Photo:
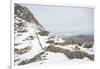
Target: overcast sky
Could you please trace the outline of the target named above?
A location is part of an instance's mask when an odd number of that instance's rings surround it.
[[[35,5],[25,5],[24,3],[24,7],[25,6],[33,13],[35,17],[39,22],[39,23],[43,25],[44,27],[45,28],[50,31],[56,33],[62,33],[67,35],[70,34],[78,34],[87,33],[85,34],[93,33],[94,31],[94,23],[93,25],[94,21],[94,9],[92,8],[85,8],[73,7],[69,7],[65,6],[67,7],[55,6],[51,6]]]

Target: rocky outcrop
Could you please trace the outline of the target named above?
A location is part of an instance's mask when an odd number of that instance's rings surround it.
[[[28,60],[24,60],[20,63],[17,65],[23,65],[27,64],[38,61],[42,60],[41,55],[42,55],[46,52],[40,52],[40,53],[36,55],[32,58]]]
[[[69,59],[84,59],[82,58],[86,57],[91,60],[94,61],[94,54],[91,54],[93,55],[86,53],[88,52],[82,51],[71,51],[67,49],[59,48],[61,47],[56,47],[52,45],[48,46],[50,47],[47,47],[46,51],[48,51],[56,53],[62,53],[66,55]]]
[[[44,28],[43,27],[34,16],[30,11],[29,9],[25,7],[18,4],[16,4],[14,5],[15,9],[14,8],[15,13],[14,14],[18,16],[16,17],[18,17],[26,21],[26,22],[35,23],[37,28],[40,32],[43,31],[48,31]]]
[[[65,49],[58,47],[54,47],[53,45],[49,45],[51,46],[45,47],[43,52],[41,52],[32,58],[28,60],[24,60],[20,63],[17,65],[22,65],[30,63],[40,61],[44,59],[41,58],[44,53],[48,51],[51,52],[57,53],[61,53],[65,55],[67,55],[65,56],[71,60],[74,59],[83,59],[85,57],[93,61],[94,61],[94,54],[91,54],[93,55],[86,53],[88,52],[82,51],[71,51],[67,49]],[[46,57],[46,56],[45,55],[45,57]],[[67,62],[67,61],[66,60],[66,62]]]

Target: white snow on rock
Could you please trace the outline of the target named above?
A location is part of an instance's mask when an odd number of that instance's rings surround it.
[[[71,60],[67,58],[66,57],[65,55],[60,53],[56,53],[56,54],[52,52],[45,52],[48,53],[47,58],[46,56],[47,60],[44,60],[32,63],[24,65],[25,66],[21,65],[23,66],[16,66],[16,69],[21,68],[21,69],[26,68],[26,69],[30,68],[34,68],[33,67],[37,69],[40,69],[41,67],[45,67],[44,68],[48,66],[48,67],[52,67],[56,66],[56,67],[69,65],[73,65],[77,64],[75,65],[79,64],[77,65],[82,64],[88,64],[93,63],[93,61],[89,61],[89,59],[88,58],[80,59],[73,59]]]
[[[43,51],[43,49],[42,51],[39,43],[39,42],[37,38],[36,33],[40,32],[39,28],[43,30],[44,31],[46,30],[41,26],[37,25],[35,22],[33,23],[28,22],[23,19],[22,19],[16,15],[15,16],[15,24],[25,23],[23,24],[26,26],[22,27],[22,31],[23,29],[27,31],[25,32],[18,32],[19,30],[18,26],[16,24],[15,29],[15,49],[18,49],[20,52],[20,50],[25,48],[29,46],[30,48],[31,46],[31,50],[28,51],[22,54],[16,54],[15,52],[15,60],[18,60],[16,61],[15,61],[15,65],[17,65],[24,60],[28,60],[32,58],[39,53]],[[45,52],[49,54],[45,56],[46,60],[43,60],[31,63],[24,65],[24,69],[25,68],[28,68],[29,66],[29,69],[32,65],[33,68],[33,66],[42,65],[42,66],[49,65],[62,65],[80,63],[78,64],[83,63],[93,62],[94,61],[90,61],[88,58],[80,59],[73,59],[71,60],[69,59],[62,53],[47,52]],[[47,47],[51,44],[45,42],[49,40],[54,40],[55,43],[62,43],[66,40],[61,39],[60,37],[56,36],[51,33],[50,32],[48,36],[42,36],[38,34],[37,34],[41,43],[43,47],[43,48],[45,47]],[[93,54],[93,51],[91,51],[92,47],[91,49],[84,48],[81,46],[75,45],[76,44],[71,45],[73,44],[69,45],[62,46],[58,45],[54,45],[55,47],[59,47],[65,49],[70,49],[68,50],[73,51],[75,47],[76,46],[79,48],[80,48],[81,51],[84,51],[90,54]],[[22,67],[21,69],[23,68],[23,65],[21,66],[18,67]]]
[[[69,49],[71,51],[76,51],[74,50],[76,45],[80,50],[78,51],[84,51],[88,53],[89,54],[93,54],[94,52],[93,53],[93,48],[87,49],[89,48],[85,48],[76,44],[72,44],[74,45],[71,44],[70,45],[62,46],[58,45],[55,47],[59,47],[65,49]]]

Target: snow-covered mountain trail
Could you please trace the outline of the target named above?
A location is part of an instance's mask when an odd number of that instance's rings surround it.
[[[48,31],[40,24],[39,23],[35,18],[31,12],[30,12],[28,8],[25,7],[18,4],[15,4],[15,8],[14,21],[14,40],[15,38],[14,42],[15,52],[14,51],[15,55],[14,62],[15,60],[15,65],[22,65],[29,64],[27,65],[36,64],[60,64],[58,63],[64,64],[68,64],[68,62],[72,62],[76,60],[76,61],[80,62],[86,59],[87,62],[87,60],[91,62],[94,60],[94,55],[92,49],[91,51],[92,47],[91,49],[83,48],[83,46],[80,46],[76,44],[73,44],[67,45],[63,39],[55,35],[54,35]]]

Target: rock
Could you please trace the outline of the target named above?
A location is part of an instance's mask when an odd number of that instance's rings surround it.
[[[43,36],[48,36],[49,32],[47,31],[42,31],[37,33],[40,35]]]

